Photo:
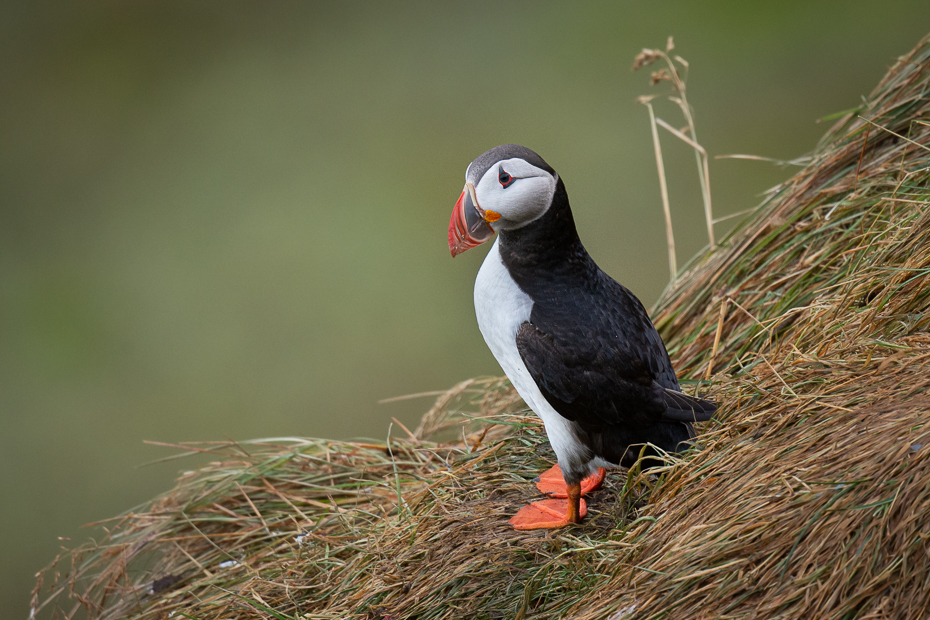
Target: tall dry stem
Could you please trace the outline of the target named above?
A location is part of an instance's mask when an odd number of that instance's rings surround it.
[[[641,100],[648,108],[650,119],[650,124],[653,141],[659,179],[661,196],[666,228],[667,243],[669,259],[670,279],[674,281],[677,275],[677,263],[673,230],[665,171],[660,142],[657,130],[657,123],[653,107],[648,100]]]
[[[652,73],[652,84],[664,81],[670,82],[674,91],[667,98],[677,105],[681,111],[687,124],[687,129],[682,131],[676,129],[661,119],[656,117],[651,102],[654,97],[641,97],[640,101],[649,107],[651,127],[658,160],[660,151],[656,127],[661,126],[694,149],[710,249],[716,248],[709,176],[709,158],[707,152],[697,141],[693,112],[687,99],[686,88],[686,79],[682,77],[676,62],[686,70],[689,68],[687,61],[679,56],[670,57],[669,52],[674,49],[674,41],[670,36],[665,50],[651,49],[644,49],[634,60],[633,70],[650,65],[661,59],[668,66]],[[670,214],[665,183],[664,167],[660,165],[660,184],[663,196],[663,206],[666,216],[668,232],[670,230]],[[672,281],[678,271],[673,268]],[[674,252],[670,246],[670,255]],[[670,264],[675,263],[670,258]],[[690,134],[690,139],[685,133]]]

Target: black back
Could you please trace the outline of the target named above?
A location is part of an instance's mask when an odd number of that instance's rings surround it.
[[[520,355],[545,398],[559,414],[576,424],[598,444],[613,438],[624,446],[593,448],[602,457],[617,463],[630,443],[651,442],[668,451],[675,451],[679,442],[693,437],[693,430],[685,420],[707,420],[716,408],[712,403],[680,394],[678,381],[664,345],[641,302],[631,292],[604,273],[589,256],[578,237],[564,184],[559,178],[551,206],[541,218],[521,228],[502,231],[499,245],[502,261],[515,281],[534,301],[529,324],[525,322],[516,335]]]

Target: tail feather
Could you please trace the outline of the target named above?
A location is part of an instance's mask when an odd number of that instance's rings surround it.
[[[672,420],[697,422],[710,420],[717,408],[715,403],[708,400],[696,398],[677,391],[665,388],[664,398],[667,408],[664,416]]]

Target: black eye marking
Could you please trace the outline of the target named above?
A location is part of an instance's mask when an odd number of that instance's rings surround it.
[[[509,187],[515,180],[513,176],[508,173],[500,166],[499,169],[499,181],[503,188]]]

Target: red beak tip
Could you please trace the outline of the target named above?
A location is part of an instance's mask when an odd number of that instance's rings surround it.
[[[456,203],[451,215],[448,233],[449,250],[453,258],[460,254],[485,242],[493,236],[494,232],[490,225],[480,219],[476,220],[469,227],[468,217],[481,218],[481,212],[477,209],[477,205],[473,195],[469,193],[470,184],[466,184],[466,188],[462,193]],[[466,215],[466,203],[469,211]]]

